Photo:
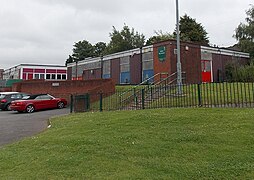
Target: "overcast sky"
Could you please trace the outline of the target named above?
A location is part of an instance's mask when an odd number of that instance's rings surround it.
[[[122,29],[124,23],[130,27],[143,34],[148,38],[154,35],[154,30],[172,33],[175,27],[176,20],[175,15],[175,0],[71,0],[0,0],[1,3],[0,10],[0,67],[5,69],[22,63],[43,64],[51,64],[64,65],[65,61],[72,52],[73,44],[80,40],[87,40],[93,44],[100,41],[109,43],[109,33],[112,32],[112,26],[115,26],[118,30]],[[210,43],[222,46],[229,46],[237,43],[232,36],[236,27],[241,22],[245,22],[246,14],[246,10],[250,8],[250,4],[254,4],[252,0],[179,0],[180,16],[186,14],[193,18],[195,18],[197,22],[202,24],[208,33]]]

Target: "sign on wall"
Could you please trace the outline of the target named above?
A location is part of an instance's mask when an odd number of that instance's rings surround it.
[[[158,47],[158,55],[159,61],[162,61],[160,62],[165,61],[166,57],[166,47],[164,46],[160,46],[162,47]]]

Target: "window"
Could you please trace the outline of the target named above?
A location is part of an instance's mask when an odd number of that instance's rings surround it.
[[[50,74],[46,74],[46,79],[50,79]]]
[[[34,99],[39,100],[51,100],[53,98],[47,95],[41,95],[39,96],[38,96]]]
[[[34,79],[39,79],[39,74],[34,74]]]
[[[40,79],[44,79],[44,74],[40,74]]]
[[[211,71],[211,65],[210,61],[206,61],[205,64],[205,70],[209,72]]]
[[[55,74],[51,74],[51,79],[56,79],[56,75]]]
[[[120,58],[120,72],[129,72],[130,70],[130,58],[131,57],[128,56]]]
[[[20,94],[13,94],[9,97],[12,99],[21,99],[22,97],[22,95]]]
[[[57,74],[57,79],[60,80],[61,80],[61,74]]]
[[[66,74],[62,74],[62,79],[66,80]]]

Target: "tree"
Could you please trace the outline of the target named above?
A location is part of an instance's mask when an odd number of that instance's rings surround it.
[[[106,43],[102,42],[99,42],[95,44],[94,47],[94,55],[98,57],[104,55],[105,51],[107,46]]]
[[[146,45],[151,45],[158,42],[163,41],[170,39],[172,39],[175,37],[171,34],[166,32],[167,33],[163,33],[163,31],[162,30],[156,31],[155,30],[155,34],[157,34],[151,37],[147,40]]]
[[[137,32],[137,31],[135,32],[134,28],[130,29],[127,25],[124,25],[122,30],[120,31],[118,31],[113,25],[113,32],[109,34],[111,39],[107,47],[107,54],[114,53],[118,52],[132,49],[141,47],[143,46],[145,41],[145,37],[144,35]]]
[[[81,41],[80,41],[74,44],[73,52],[72,57],[74,61],[79,61],[84,59],[88,57],[94,57],[95,55],[94,50],[94,46],[92,44],[85,40]]]
[[[68,59],[66,60],[65,65],[67,66],[68,63],[73,63],[74,62],[73,57],[69,55]]]
[[[196,20],[190,17],[186,14],[182,17],[181,16],[179,23],[180,39],[184,41],[197,42],[203,45],[208,45],[209,43],[209,39],[207,36],[208,34],[204,28],[201,24],[202,23],[197,23]],[[174,32],[174,36],[176,36],[176,29]]]
[[[250,53],[251,58],[254,59],[254,7],[252,4],[250,9],[246,11],[247,18],[244,20],[246,20],[246,24],[242,23],[241,22],[235,30],[235,34],[232,36],[235,37],[238,42],[238,45],[242,51]]]

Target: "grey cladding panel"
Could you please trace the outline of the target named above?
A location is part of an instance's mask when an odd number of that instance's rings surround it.
[[[148,53],[143,53],[142,56],[142,61],[148,60],[152,60],[153,58],[153,52],[146,52]]]
[[[201,60],[212,60],[212,53],[205,51],[201,51]]]
[[[73,67],[72,68],[72,77],[76,76],[76,66],[75,66]]]
[[[120,64],[129,64],[130,62],[130,57],[128,56],[124,56],[126,57],[121,57],[120,60]]]
[[[130,65],[128,64],[124,64],[126,65],[121,65],[120,68],[120,72],[129,72],[130,70]]]
[[[101,68],[101,62],[99,61],[97,62],[93,62],[85,64],[84,70],[88,70]]]
[[[143,62],[143,70],[149,70],[153,69],[153,61],[147,61]]]
[[[78,67],[78,71],[77,72],[78,76],[82,76],[85,65],[79,65]]]
[[[103,74],[110,74],[110,61],[104,61],[103,64]]]

